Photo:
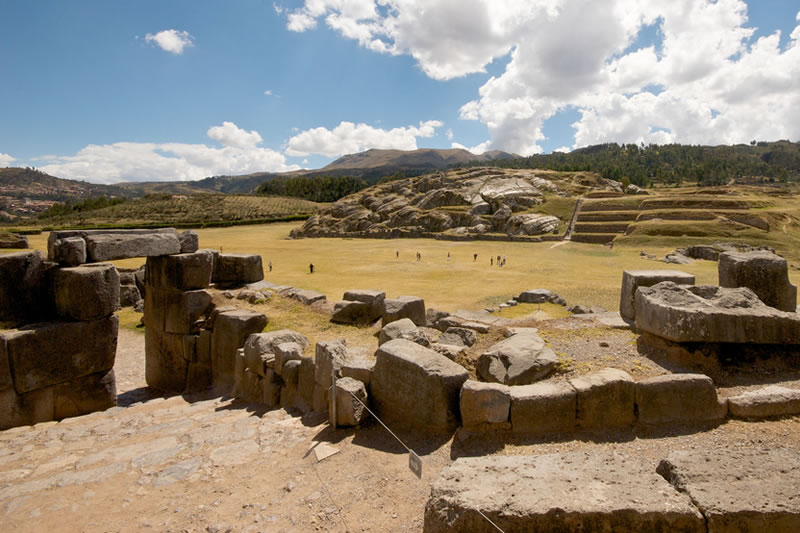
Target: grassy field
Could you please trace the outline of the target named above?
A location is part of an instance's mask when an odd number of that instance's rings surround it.
[[[622,271],[626,269],[676,269],[696,274],[699,283],[715,284],[717,280],[717,263],[698,260],[690,265],[672,265],[641,259],[639,254],[642,249],[661,257],[678,246],[686,243],[686,239],[658,238],[658,245],[616,246],[612,249],[597,245],[570,243],[556,246],[552,243],[455,242],[426,239],[375,240],[371,239],[287,239],[289,232],[299,223],[281,223],[269,225],[203,229],[198,231],[201,247],[221,250],[226,253],[253,253],[262,255],[266,278],[272,282],[317,290],[326,294],[330,300],[339,300],[346,289],[373,288],[386,291],[388,296],[415,295],[425,298],[427,306],[452,311],[459,309],[475,309],[496,305],[527,289],[547,288],[559,293],[571,304],[599,305],[608,309],[617,309]],[[46,251],[47,233],[29,238],[32,247]],[[505,267],[489,266],[489,257],[506,256],[507,262]],[[144,262],[141,258],[115,262],[120,266],[138,266]],[[309,274],[308,263],[315,263],[315,274]],[[792,271],[793,283],[800,282],[797,271]],[[422,262],[416,263],[415,252],[422,253]],[[268,261],[273,262],[273,272],[268,272]]]

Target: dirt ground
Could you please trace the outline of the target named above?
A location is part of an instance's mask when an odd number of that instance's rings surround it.
[[[144,334],[124,328],[120,332],[115,370],[121,407],[105,413],[0,432],[0,521],[5,531],[170,531],[174,532],[303,531],[372,532],[421,531],[425,504],[438,472],[459,457],[492,454],[537,454],[585,450],[608,450],[645,457],[655,465],[671,451],[755,447],[767,449],[783,447],[800,448],[800,417],[758,422],[730,421],[716,427],[673,427],[647,434],[635,430],[559,435],[543,440],[505,434],[483,435],[461,430],[447,440],[435,440],[423,435],[400,434],[422,458],[423,470],[420,480],[409,471],[407,451],[373,420],[358,429],[332,430],[320,416],[301,417],[280,409],[268,411],[227,398],[172,397],[165,399],[144,385]],[[639,380],[668,370],[636,352],[635,335],[628,331],[592,326],[569,318],[535,324],[561,358],[561,369],[553,379],[564,379],[606,366],[622,368]],[[337,453],[317,462],[315,448],[335,447]],[[795,388],[800,387],[796,376],[786,375],[775,379]]]

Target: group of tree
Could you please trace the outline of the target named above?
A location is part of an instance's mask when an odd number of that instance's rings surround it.
[[[691,182],[700,185],[719,185],[727,183],[732,179],[759,178],[774,182],[800,181],[800,144],[787,141],[769,142],[753,142],[749,145],[719,146],[699,146],[675,144],[664,145],[622,144],[611,143],[591,146],[566,153],[538,154],[527,157],[494,161],[491,165],[506,168],[539,168],[560,171],[594,171],[606,178],[633,183],[642,187],[656,182],[665,185],[679,185],[685,182]],[[485,162],[469,163],[463,166],[486,166]]]
[[[359,191],[367,187],[367,183],[361,179],[349,176],[295,176],[289,177],[283,176],[271,179],[260,185],[257,190],[257,194],[266,195],[283,196],[300,198],[316,202],[333,202],[343,197]]]
[[[38,218],[43,220],[65,216],[94,210],[120,204],[127,201],[127,199],[118,197],[111,198],[102,196],[92,197],[82,201],[73,203],[70,199],[63,203],[56,203],[38,215]]]

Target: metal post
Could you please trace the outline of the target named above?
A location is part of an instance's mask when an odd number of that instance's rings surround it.
[[[337,429],[336,414],[336,371],[334,366],[332,364],[332,384],[330,397],[331,405],[330,415],[332,419],[330,420],[330,424],[333,429]]]

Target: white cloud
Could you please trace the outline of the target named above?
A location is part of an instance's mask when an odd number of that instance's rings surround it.
[[[5,167],[9,166],[12,162],[16,160],[15,158],[8,154],[2,153],[0,153],[0,167]]]
[[[273,94],[272,90],[267,89],[267,90],[264,91],[264,95],[268,96],[272,96]]]
[[[446,133],[446,138],[447,136],[448,140],[452,140],[454,136],[454,131],[453,133],[452,129],[448,129]]]
[[[156,45],[165,51],[178,55],[182,54],[185,48],[193,46],[193,39],[189,32],[172,29],[161,31],[155,34],[149,33],[145,35],[145,41]]]
[[[564,153],[568,153],[572,151],[570,147],[566,146],[562,146],[553,150],[553,153],[559,152]]]
[[[467,147],[457,142],[451,142],[451,148],[460,149],[466,150],[476,155],[480,155],[489,150],[490,141],[488,140],[484,142],[470,148]]]
[[[88,145],[72,156],[51,156],[44,159],[45,164],[38,167],[45,172],[63,178],[84,180],[97,183],[115,183],[125,181],[190,181],[214,175],[233,175],[264,171],[281,172],[299,169],[298,165],[287,165],[285,155],[260,146],[261,138],[256,131],[246,132],[230,122],[225,122],[220,126],[209,128],[208,136],[222,144],[221,149],[203,144],[122,142],[106,145]]]
[[[341,155],[360,152],[370,148],[412,150],[417,149],[416,139],[420,137],[427,138],[434,136],[436,128],[443,126],[442,122],[434,120],[420,122],[419,126],[411,126],[395,128],[387,130],[373,127],[362,123],[356,124],[344,121],[331,130],[321,127],[306,130],[299,133],[290,138],[285,153],[290,156],[305,156],[313,154],[335,157]]]
[[[753,40],[754,30],[748,27],[747,6],[743,0],[608,0],[407,0],[306,0],[304,6],[288,13],[289,29],[306,32],[321,21],[343,36],[379,53],[411,55],[430,78],[444,80],[482,71],[495,59],[509,57],[504,72],[487,80],[474,99],[461,105],[460,116],[466,120],[478,120],[487,126],[490,142],[485,146],[525,154],[542,152],[544,121],[570,106],[579,110],[574,147],[603,142],[642,142],[723,143],[746,142],[752,139],[800,138],[800,13],[787,45],[781,48],[778,32]],[[636,41],[644,27],[656,35],[654,43]]]

